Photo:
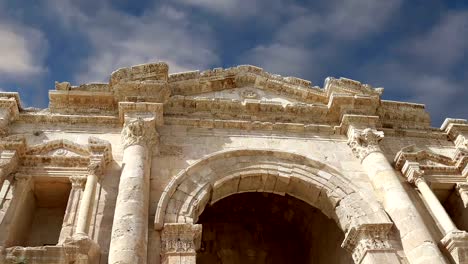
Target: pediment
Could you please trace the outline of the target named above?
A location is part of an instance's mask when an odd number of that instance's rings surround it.
[[[289,97],[285,94],[281,94],[252,87],[244,87],[240,88],[235,88],[223,90],[212,92],[202,93],[194,95],[186,96],[187,98],[194,99],[220,99],[241,101],[242,102],[248,100],[258,100],[266,102],[271,102],[280,104],[284,105],[296,103],[300,103],[300,101],[296,99]]]
[[[445,167],[454,166],[456,162],[452,159],[443,155],[438,154],[432,151],[425,149],[419,149],[412,145],[404,148],[398,153],[395,159],[395,164],[397,168],[402,167],[404,162],[408,161],[413,162],[417,162],[421,166]]]
[[[80,145],[67,140],[53,140],[48,142],[32,146],[26,150],[26,155],[45,156],[53,156],[74,157],[89,157],[91,153],[83,146]]]
[[[403,170],[405,165],[410,163],[415,164],[423,171],[426,173],[438,173],[442,172],[445,174],[454,174],[461,175],[466,178],[468,159],[468,155],[463,154],[461,155],[457,155],[452,158],[442,155],[436,153],[432,151],[425,149],[419,149],[414,146],[404,147],[396,156],[395,159],[395,168],[398,170]]]

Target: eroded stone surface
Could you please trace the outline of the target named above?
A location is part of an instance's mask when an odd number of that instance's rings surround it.
[[[199,247],[198,263],[246,263],[247,259],[266,260],[274,247],[282,247],[281,236],[296,232],[313,234],[306,239],[291,235],[280,258],[282,263],[334,263],[339,261],[364,263],[466,263],[466,237],[468,157],[468,121],[461,119],[447,119],[440,129],[430,127],[430,118],[422,104],[381,100],[383,89],[346,78],[326,78],[323,89],[297,77],[282,77],[251,65],[169,74],[169,64],[158,62],[119,69],[112,73],[109,82],[75,85],[66,82],[56,83],[55,90],[49,92],[50,104],[48,109],[22,109],[18,93],[0,92],[0,263],[195,263]],[[295,224],[275,226],[262,217],[251,230],[238,222],[224,223],[224,229],[234,234],[229,240],[216,238],[220,231],[209,231],[215,225],[203,216],[213,208],[241,195],[248,197],[239,204],[244,208],[258,207],[263,195],[277,197],[279,206],[266,200],[264,210],[271,213],[270,218],[281,218]],[[233,211],[239,203],[233,203],[211,214],[211,220],[217,217],[248,219],[246,210]],[[249,231],[268,230],[269,246],[261,247]],[[290,213],[311,210],[321,217],[294,217]],[[234,240],[241,241],[232,248],[219,246]],[[288,199],[300,199],[300,209],[293,203],[284,203]],[[456,230],[448,232],[448,219],[452,219]],[[426,185],[415,186],[417,179],[425,181]],[[217,241],[215,245],[206,245],[206,241]],[[299,253],[304,246],[311,252]],[[442,252],[436,244],[445,246]]]

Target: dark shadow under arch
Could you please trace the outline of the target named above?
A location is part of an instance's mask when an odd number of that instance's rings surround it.
[[[254,264],[311,263],[317,264],[324,263],[353,263],[351,254],[340,246],[344,238],[344,234],[333,220],[324,215],[320,210],[298,199],[288,195],[283,196],[269,193],[250,192],[231,195],[222,199],[211,205],[207,206],[199,218],[198,224],[202,224],[202,243],[197,255],[197,263],[206,264],[256,263]]]

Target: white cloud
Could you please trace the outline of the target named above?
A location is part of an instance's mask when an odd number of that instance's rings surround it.
[[[7,79],[14,79],[16,82],[26,76],[30,79],[34,75],[36,76],[46,71],[44,61],[47,51],[47,42],[42,32],[36,29],[24,26],[20,24],[11,23],[8,21],[0,21],[0,76],[3,81]]]
[[[303,76],[313,77],[324,71],[323,65],[328,64],[347,52],[350,42],[360,40],[374,33],[384,29],[388,20],[400,7],[401,0],[376,1],[370,0],[335,0],[326,2],[315,9],[302,10],[298,15],[290,15],[282,25],[275,29],[271,43],[257,45],[247,52],[241,58],[241,63],[253,61],[252,62],[271,71],[284,74],[285,73]]]
[[[453,66],[462,60],[468,46],[468,12],[447,12],[442,18],[439,23],[427,32],[417,36],[401,44],[399,49],[405,54],[413,57],[413,59],[418,61],[423,64],[429,63],[436,68],[448,68]]]
[[[278,0],[178,0],[174,1],[183,5],[202,9],[218,16],[232,20],[243,20],[249,18],[255,18],[256,22],[266,21],[274,24],[279,21],[282,16],[293,16],[302,13],[304,9],[292,1]]]
[[[55,11],[58,15],[63,14],[63,20],[68,22],[67,26],[83,33],[91,44],[91,55],[80,62],[80,69],[73,79],[80,83],[95,81],[106,81],[112,71],[118,68],[150,62],[161,61],[168,62],[171,72],[177,72],[203,68],[207,68],[219,61],[216,51],[216,44],[209,28],[203,25],[193,24],[186,19],[187,14],[171,6],[160,6],[149,9],[141,16],[133,16],[114,9],[109,5],[104,5],[100,10],[95,10],[93,15],[88,14],[70,2],[67,6]],[[69,15],[71,13],[81,12],[79,14]]]

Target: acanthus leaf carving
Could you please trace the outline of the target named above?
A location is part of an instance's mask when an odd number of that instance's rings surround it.
[[[363,225],[356,227],[352,227],[347,233],[343,242],[341,246],[352,253],[352,257],[355,263],[360,263],[367,253],[371,251],[395,251],[389,239],[389,233],[392,227],[392,223],[383,223],[381,224]]]
[[[375,130],[376,129],[367,128],[363,130],[356,129],[352,128],[350,133],[347,144],[348,144],[355,155],[358,158],[362,161],[366,157],[371,153],[376,152],[382,152],[382,151],[379,145],[380,140],[384,138],[383,132]]]
[[[196,250],[199,248],[201,240],[202,226],[198,224],[165,224],[161,235],[161,239],[162,249],[161,254],[163,257],[166,255],[182,253],[191,253],[195,254]]]
[[[122,140],[124,148],[134,145],[151,146],[155,145],[158,141],[159,136],[157,132],[153,122],[149,121],[146,121],[142,118],[135,118],[137,119],[130,120],[126,122],[122,131]]]

